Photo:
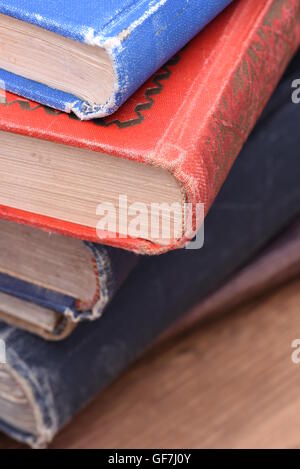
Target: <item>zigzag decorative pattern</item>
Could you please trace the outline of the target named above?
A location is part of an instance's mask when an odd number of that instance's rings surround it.
[[[136,105],[134,111],[137,117],[126,121],[121,121],[117,119],[110,121],[106,118],[100,119],[96,119],[92,121],[96,126],[108,127],[115,125],[121,129],[141,124],[144,119],[143,111],[151,109],[155,102],[152,96],[160,94],[163,89],[162,81],[169,79],[172,74],[172,72],[169,67],[177,65],[180,60],[180,56],[178,53],[164,66],[155,74],[152,80],[155,86],[147,89],[145,92],[145,97],[148,101]],[[7,100],[0,104],[6,106],[19,105],[22,110],[32,112],[41,108],[48,114],[55,115],[60,115],[65,113],[43,105],[39,104],[32,106],[31,102],[23,99],[16,99],[16,100],[9,102]],[[69,118],[77,120],[79,119],[73,114],[68,114]]]

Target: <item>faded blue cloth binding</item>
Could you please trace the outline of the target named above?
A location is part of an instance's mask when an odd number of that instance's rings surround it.
[[[83,311],[77,309],[76,299],[64,294],[18,279],[6,274],[0,273],[0,292],[13,296],[28,302],[34,303],[45,308],[50,309],[58,313],[69,317],[72,321],[77,322],[84,320],[93,320],[97,319],[101,316],[121,285],[122,285],[130,273],[138,263],[139,257],[134,254],[124,250],[116,249],[106,246],[85,242],[85,244],[92,252],[97,268],[100,289],[99,298],[95,303],[91,309]]]
[[[300,213],[300,197],[299,182],[300,176],[299,153],[300,138],[299,131],[300,117],[299,106],[292,103],[290,97],[292,80],[300,74],[300,54],[288,74],[280,85],[236,162],[206,221],[204,248],[197,250],[179,250],[157,257],[143,258],[126,283],[120,290],[103,316],[98,321],[82,323],[66,341],[54,344],[1,323],[0,328],[0,339],[6,340],[7,367],[25,386],[39,422],[35,434],[25,433],[0,420],[0,428],[10,436],[34,446],[41,446],[50,442],[56,433],[93,397],[109,384],[148,348],[163,331],[181,317],[195,303],[213,292],[250,259]]]
[[[113,96],[105,105],[91,104],[84,102],[77,97],[29,80],[0,69],[0,81],[2,80],[7,90],[62,111],[73,112],[81,119],[88,119],[105,116],[114,112],[158,69],[176,53],[228,5],[233,0],[93,0],[0,0],[0,13],[34,24],[76,41],[105,48],[113,61],[116,77],[116,82]]]

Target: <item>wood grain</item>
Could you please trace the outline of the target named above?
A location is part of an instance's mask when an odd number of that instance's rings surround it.
[[[58,436],[52,445],[53,448],[164,448],[249,448],[277,448],[300,447],[300,365],[293,364],[291,358],[292,351],[291,344],[295,338],[300,338],[300,278],[274,293],[226,316],[219,320],[194,327],[183,335],[169,340],[151,351],[77,417]],[[5,437],[0,437],[0,447],[17,447],[15,443]]]

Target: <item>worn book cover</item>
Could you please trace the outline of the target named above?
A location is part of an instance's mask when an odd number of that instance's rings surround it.
[[[0,319],[8,323],[40,335],[44,338],[50,340],[61,340],[67,337],[78,323],[84,320],[95,320],[100,318],[117,291],[137,264],[138,256],[130,252],[63,236],[4,220],[0,220]]]
[[[122,104],[156,71],[229,4],[233,0],[116,0],[112,1],[92,0],[3,0],[0,4],[0,35],[4,38],[0,60],[0,78],[8,90],[63,111],[73,112],[82,119],[101,117],[113,113]]]
[[[191,251],[178,250],[159,257],[144,257],[116,296],[105,314],[98,321],[81,323],[68,340],[53,344],[20,330],[0,324],[0,338],[6,346],[6,365],[1,365],[0,382],[0,397],[1,412],[0,429],[15,438],[34,446],[43,446],[50,442],[58,431],[93,397],[119,375],[168,328],[187,313],[192,306],[199,302],[201,315],[201,300],[207,300],[203,304],[203,312],[213,313],[213,309],[208,308],[209,296],[223,286],[223,297],[216,302],[216,297],[210,297],[216,308],[228,308],[228,294],[224,283],[254,258],[269,241],[299,215],[300,209],[299,176],[299,108],[290,101],[291,80],[298,76],[300,68],[299,60],[296,75],[288,76],[276,92],[265,112],[264,116],[251,135],[207,218],[206,241],[202,249]],[[274,273],[276,268],[262,270],[262,264],[271,266],[276,254],[268,252],[266,261],[258,261],[259,275],[253,276],[249,286],[258,292],[264,282],[275,281]],[[296,266],[296,255],[299,263],[299,249],[281,248],[288,258],[277,264],[277,271],[288,276]],[[233,304],[237,297],[245,297],[244,281],[233,280]],[[291,237],[286,241],[299,247],[299,241]],[[240,273],[245,280],[245,269]]]
[[[0,107],[0,138],[1,148],[0,169],[2,176],[0,191],[0,216],[18,222],[141,253],[154,254],[185,246],[203,223],[202,211],[197,217],[199,206],[207,214],[233,163],[299,43],[299,0],[268,0],[261,2],[245,0],[234,2],[207,28],[156,74],[113,116],[84,123],[70,116],[8,93]],[[148,217],[142,219],[140,229],[128,230],[129,221],[114,231],[109,222],[99,227],[98,203],[112,204],[118,215],[122,208],[121,194],[125,194],[132,210],[136,212],[136,204],[142,203],[148,213],[154,203],[164,202],[177,209],[163,212],[156,225],[150,228]],[[177,227],[169,236],[160,235],[161,220]],[[152,234],[153,227],[158,229],[159,233]]]

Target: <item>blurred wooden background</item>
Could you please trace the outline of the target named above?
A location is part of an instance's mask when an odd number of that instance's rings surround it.
[[[300,337],[300,279],[214,322],[199,325],[181,335],[168,340],[151,351],[74,419],[72,423],[59,434],[52,445],[53,448],[228,448],[291,448],[300,447],[300,365],[293,364],[291,358],[292,351],[291,344],[293,340]],[[17,444],[4,436],[0,436],[0,447],[17,448]]]

